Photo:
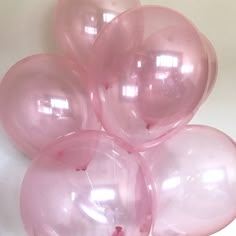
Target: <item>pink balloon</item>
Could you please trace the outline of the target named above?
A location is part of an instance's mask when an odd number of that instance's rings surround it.
[[[136,150],[143,150],[159,143],[187,124],[194,114],[196,108],[200,102],[206,87],[208,72],[208,58],[197,29],[181,15],[167,8],[156,6],[143,6],[123,13],[107,25],[94,44],[93,53],[88,69],[88,76],[90,83],[90,89],[91,99],[97,114],[105,129],[131,143]]]
[[[44,151],[39,158],[33,161],[31,166],[27,172],[24,179],[21,192],[21,208],[22,218],[27,232],[29,236],[75,236],[79,235],[88,236],[100,235],[105,236],[124,236],[128,235],[137,236],[148,236],[150,231],[152,218],[152,212],[151,195],[146,185],[149,185],[147,173],[142,159],[139,154],[131,154],[126,151],[127,146],[123,142],[112,137],[103,132],[95,131],[84,131],[77,134],[73,134],[60,139]]]
[[[140,6],[140,0],[69,0],[59,0],[58,3],[56,18],[56,25],[57,37],[60,45],[63,50],[66,54],[74,59],[81,65],[85,66],[89,57],[92,52],[92,46],[97,36],[101,31],[105,25],[109,23],[112,19],[120,13],[130,8]]]
[[[144,155],[155,182],[155,191],[156,195],[153,200],[157,202],[154,215],[153,231],[152,235],[165,236],[173,235],[204,236],[212,234],[220,230],[236,218],[236,146],[234,141],[225,134],[207,126],[194,126],[188,126],[172,138],[160,145],[146,151]]]
[[[209,40],[205,35],[201,34],[201,37],[206,50],[208,54],[208,68],[209,66],[208,73],[208,80],[206,90],[203,99],[205,101],[211,93],[215,85],[217,79],[218,71],[218,62],[216,52],[212,44]]]
[[[25,59],[19,62],[10,69],[2,80],[0,87],[0,111],[2,124],[13,141],[20,149],[31,157],[35,157],[39,151],[60,136],[83,129],[101,129],[94,113],[88,105],[88,100],[86,96],[83,78],[83,71],[76,66],[72,62],[61,57],[46,55],[37,55]]]

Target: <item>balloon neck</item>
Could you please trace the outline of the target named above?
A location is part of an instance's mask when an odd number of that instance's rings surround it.
[[[115,232],[111,235],[114,236],[124,236],[123,229],[121,226],[117,226],[116,228],[115,226]]]

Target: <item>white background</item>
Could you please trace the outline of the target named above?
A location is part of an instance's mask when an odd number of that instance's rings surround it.
[[[236,29],[235,25],[236,19],[236,4],[234,1],[210,0],[143,0],[143,3],[148,3],[165,5],[178,10],[191,19],[207,37],[211,40],[217,51],[219,62],[219,77],[215,88],[208,100],[202,107],[192,122],[202,124],[213,126],[227,133],[236,140],[236,127],[235,123],[236,117],[236,80],[235,76],[236,72]],[[34,54],[46,52],[57,52],[58,50],[55,43],[53,27],[55,0],[0,0],[0,79],[4,75],[8,68],[16,62],[24,57]],[[26,236],[20,220],[19,211],[19,194],[21,182],[28,165],[31,162],[15,149],[2,130],[0,130],[0,236]],[[216,234],[219,236],[232,236],[236,235],[236,223],[231,225],[224,230]]]

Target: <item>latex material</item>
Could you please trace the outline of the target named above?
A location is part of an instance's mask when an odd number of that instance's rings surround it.
[[[19,62],[10,69],[3,79],[0,86],[0,107],[1,121],[6,131],[17,146],[24,152],[33,158],[36,156],[39,151],[60,136],[83,129],[101,129],[94,113],[88,105],[88,100],[85,93],[85,87],[83,79],[83,72],[71,62],[61,57],[45,55],[37,55],[25,59]]]
[[[89,56],[92,52],[92,48],[94,41],[101,31],[106,24],[107,24],[120,13],[130,8],[139,6],[140,4],[139,0],[69,0],[59,0],[57,10],[56,25],[58,42],[65,53],[77,61],[81,65],[86,66]]]
[[[156,196],[154,199],[158,202],[154,210],[157,214],[154,220],[153,231],[152,235],[165,236],[180,235],[189,236],[203,236],[210,235],[220,230],[232,221],[236,216],[236,149],[235,142],[225,134],[212,128],[203,126],[188,126],[175,136],[164,143],[151,149],[146,151],[144,155],[154,179],[155,184]]]
[[[218,62],[216,52],[212,44],[209,40],[205,35],[201,34],[201,37],[206,50],[208,55],[208,68],[209,66],[208,73],[208,80],[206,90],[203,99],[205,101],[211,93],[213,89],[217,79],[218,71]]]
[[[150,230],[152,218],[151,211],[151,201],[150,194],[147,187],[149,184],[143,162],[138,154],[129,154],[126,150],[126,145],[103,132],[87,131],[65,137],[60,139],[43,153],[41,158],[34,160],[24,179],[21,192],[21,206],[22,218],[29,236],[76,236],[80,235],[87,236],[124,236],[128,235],[139,236],[148,236]]]
[[[197,29],[181,15],[167,8],[156,6],[145,6],[123,13],[109,24],[95,42],[88,72],[90,87],[91,98],[97,114],[102,123],[105,130],[115,134],[131,143],[136,150],[143,150],[160,142],[186,124],[192,117],[204,93],[208,77],[208,58]]]

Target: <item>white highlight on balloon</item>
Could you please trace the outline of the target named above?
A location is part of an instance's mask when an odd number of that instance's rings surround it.
[[[206,183],[217,183],[223,180],[224,180],[225,176],[225,174],[223,170],[221,169],[211,169],[213,170],[209,170],[204,173],[202,177],[202,181]]]
[[[90,196],[90,200],[94,202],[104,202],[114,200],[116,196],[115,191],[113,189],[103,188],[101,189],[96,189],[92,190]]]
[[[162,187],[163,190],[170,190],[175,188],[179,186],[181,182],[181,181],[180,177],[172,177],[163,182]]]

